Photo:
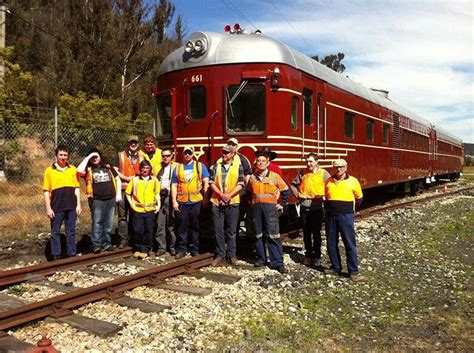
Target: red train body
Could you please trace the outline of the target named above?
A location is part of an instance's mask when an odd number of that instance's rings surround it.
[[[239,139],[239,151],[253,161],[255,150],[268,146],[278,154],[277,163],[282,169],[288,183],[305,164],[304,155],[316,151],[323,167],[330,168],[334,159],[343,158],[349,162],[349,173],[357,177],[364,189],[390,185],[418,185],[442,177],[457,178],[462,170],[463,146],[460,140],[388,99],[387,92],[368,89],[358,84],[279,42],[259,34],[224,34],[197,32],[192,35],[185,47],[176,50],[167,57],[160,68],[155,94],[158,104],[157,136],[162,145],[173,144],[179,153],[185,145],[193,145],[199,159],[209,165],[219,156],[221,148],[231,136]]]

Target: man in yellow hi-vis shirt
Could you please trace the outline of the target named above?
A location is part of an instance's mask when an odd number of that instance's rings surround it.
[[[128,201],[135,213],[132,221],[135,237],[133,246],[135,251],[132,256],[143,259],[148,257],[153,245],[153,234],[155,226],[155,214],[159,212],[160,206],[160,184],[156,177],[151,174],[152,168],[151,163],[147,160],[143,160],[140,164],[140,174],[132,178],[125,191]]]
[[[331,270],[330,274],[341,275],[341,259],[338,245],[340,232],[345,249],[349,274],[352,281],[363,281],[367,279],[359,274],[356,240],[356,236],[354,226],[354,217],[355,207],[361,204],[363,196],[361,187],[358,180],[347,173],[347,162],[343,159],[337,159],[333,165],[336,169],[336,173],[325,182],[325,194],[326,200],[325,204],[326,216],[325,222],[326,226],[327,249],[331,264]]]

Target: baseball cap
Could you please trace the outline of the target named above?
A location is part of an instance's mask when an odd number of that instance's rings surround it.
[[[347,166],[347,162],[343,159],[338,159],[334,161],[333,164],[334,167],[345,167]]]
[[[134,141],[138,142],[139,140],[138,136],[136,135],[131,135],[129,136],[127,141],[129,142]]]
[[[189,151],[193,153],[194,153],[194,148],[191,146],[186,146],[183,148],[183,152]]]
[[[235,138],[230,138],[227,142],[227,144],[231,144],[238,145],[239,143],[237,139]]]

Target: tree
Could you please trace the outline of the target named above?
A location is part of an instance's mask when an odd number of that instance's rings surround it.
[[[312,60],[313,59],[317,61],[335,71],[339,73],[341,73],[345,71],[345,65],[341,63],[344,58],[345,54],[340,52],[337,54],[331,54],[326,56],[322,59],[320,60],[318,55],[312,56]]]

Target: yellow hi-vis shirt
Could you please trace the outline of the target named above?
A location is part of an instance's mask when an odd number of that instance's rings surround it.
[[[125,192],[127,194],[131,196],[132,200],[131,206],[135,212],[142,213],[154,211],[157,204],[156,201],[156,197],[160,192],[160,184],[156,177],[151,176],[146,180],[139,176],[135,176],[129,183]]]
[[[152,175],[157,176],[157,175],[161,168],[161,163],[162,159],[161,154],[161,149],[157,148],[156,148],[155,152],[151,160],[147,153],[142,150],[139,151],[140,162],[143,159],[148,160],[152,166]]]
[[[325,198],[326,196],[325,208],[328,213],[339,214],[355,213],[355,201],[363,198],[362,190],[359,181],[347,173],[345,178],[341,180],[338,180],[333,176],[327,179],[325,186]]]

